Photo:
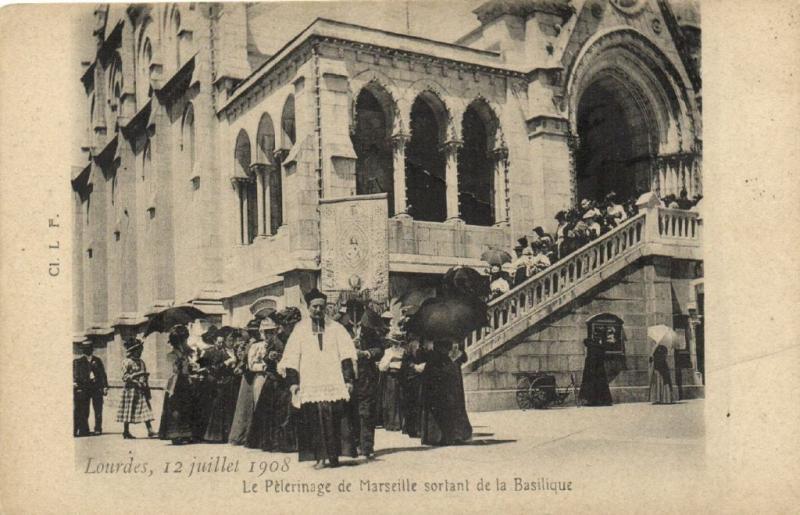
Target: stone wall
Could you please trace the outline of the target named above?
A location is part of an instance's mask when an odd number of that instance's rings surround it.
[[[558,386],[569,387],[573,376],[577,388],[580,384],[585,356],[583,340],[588,334],[587,321],[598,314],[613,314],[623,320],[624,362],[613,358],[607,360],[611,391],[614,402],[647,401],[649,380],[648,363],[650,348],[647,338],[647,327],[658,324],[672,326],[674,317],[687,314],[686,307],[690,283],[694,276],[694,262],[656,257],[642,259],[630,265],[587,294],[577,299],[510,342],[498,352],[478,363],[475,371],[464,371],[464,385],[467,397],[468,409],[480,411],[517,408],[515,394],[518,372],[547,372],[554,375]],[[692,370],[683,370],[678,373],[683,397],[692,397],[703,394]],[[571,394],[567,402],[575,402]]]

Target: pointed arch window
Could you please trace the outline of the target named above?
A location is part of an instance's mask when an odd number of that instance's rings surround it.
[[[355,111],[355,129],[351,137],[357,158],[356,165],[356,194],[387,193],[389,216],[394,216],[394,198],[395,194],[405,194],[405,192],[394,192],[393,150],[390,139],[393,124],[394,104],[388,93],[378,85],[371,84],[361,90],[356,100]]]
[[[447,122],[447,111],[443,102],[436,94],[426,91],[417,96],[412,106],[410,122],[411,135],[405,154],[405,170],[410,214],[417,220],[442,222],[447,218],[446,181],[445,177],[446,165],[446,156],[443,148],[444,138]]]
[[[251,170],[251,148],[249,136],[242,129],[237,136],[234,153],[234,183],[237,190],[239,203],[240,235],[241,244],[251,244],[257,236],[258,230],[258,192],[255,177]]]

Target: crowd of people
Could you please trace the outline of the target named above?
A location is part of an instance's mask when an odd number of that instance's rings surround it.
[[[148,370],[142,358],[143,342],[134,338],[125,341],[126,357],[122,364],[123,389],[116,420],[123,424],[123,438],[132,439],[131,424],[145,423],[149,437],[156,437],[177,444],[204,442],[226,443],[275,452],[298,452],[300,461],[311,461],[336,467],[340,456],[373,458],[375,427],[402,432],[426,445],[452,445],[470,440],[472,429],[467,416],[460,366],[466,357],[458,345],[444,340],[425,344],[405,332],[389,330],[391,320],[365,305],[354,323],[349,313],[332,311],[325,295],[315,289],[306,295],[308,317],[293,306],[253,320],[243,329],[210,327],[202,336],[203,345],[192,345],[187,325],[174,325],[167,334],[173,371],[166,385],[158,432],[154,431]],[[106,389],[108,381],[95,370],[103,363],[91,354],[91,343],[85,346],[89,359],[77,358],[74,365],[75,378],[91,375]],[[78,382],[76,378],[76,437],[88,433],[88,422],[82,425],[79,419],[88,419],[88,405],[78,403]],[[94,433],[102,432],[97,422]]]
[[[541,226],[535,227],[530,235],[524,235],[518,239],[511,262],[505,265],[494,264],[490,269],[491,297],[495,298],[507,292],[530,277],[548,268],[557,261],[610,231],[638,213],[636,202],[639,196],[634,196],[624,200],[619,199],[616,193],[611,192],[601,201],[582,199],[578,206],[565,210],[558,211],[555,216],[557,227],[554,234],[547,234]],[[688,198],[687,190],[683,189],[677,197],[671,194],[661,199],[661,207],[688,210],[694,208],[703,197],[699,194],[692,199]]]

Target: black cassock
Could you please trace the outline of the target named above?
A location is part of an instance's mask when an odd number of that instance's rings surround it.
[[[330,401],[303,403],[299,411],[296,415],[297,444],[299,461],[316,461],[327,460],[331,462],[337,462],[340,456],[357,457],[356,427],[353,426],[352,407],[349,400]],[[352,361],[348,359],[342,361],[342,371],[345,382],[353,384],[354,372]],[[300,377],[295,369],[286,368],[287,385],[300,384]]]
[[[605,347],[600,343],[596,343],[590,340],[586,339],[584,343],[586,347],[586,355],[579,395],[579,397],[587,406],[608,406],[612,405],[612,400],[605,367]]]
[[[354,384],[354,393],[352,399],[353,422],[358,428],[358,444],[362,455],[367,456],[374,452],[374,438],[379,409],[378,408],[379,373],[376,364],[381,358],[384,352],[382,340],[376,335],[370,334],[362,327],[362,334],[357,343],[358,350],[369,352],[369,357],[359,357],[357,364],[358,374]]]
[[[426,364],[421,376],[420,435],[422,444],[439,446],[456,444],[468,441],[473,433],[466,411],[465,400],[460,364],[463,358],[454,362],[448,354],[448,347],[436,344],[434,350],[424,352],[422,359]]]

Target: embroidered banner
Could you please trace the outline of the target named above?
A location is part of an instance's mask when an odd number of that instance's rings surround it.
[[[330,294],[346,291],[358,291],[369,290],[371,300],[382,302],[388,299],[389,264],[388,257],[388,212],[387,195],[383,193],[334,199],[324,199],[320,201],[321,220],[320,224],[321,240],[321,289]]]

